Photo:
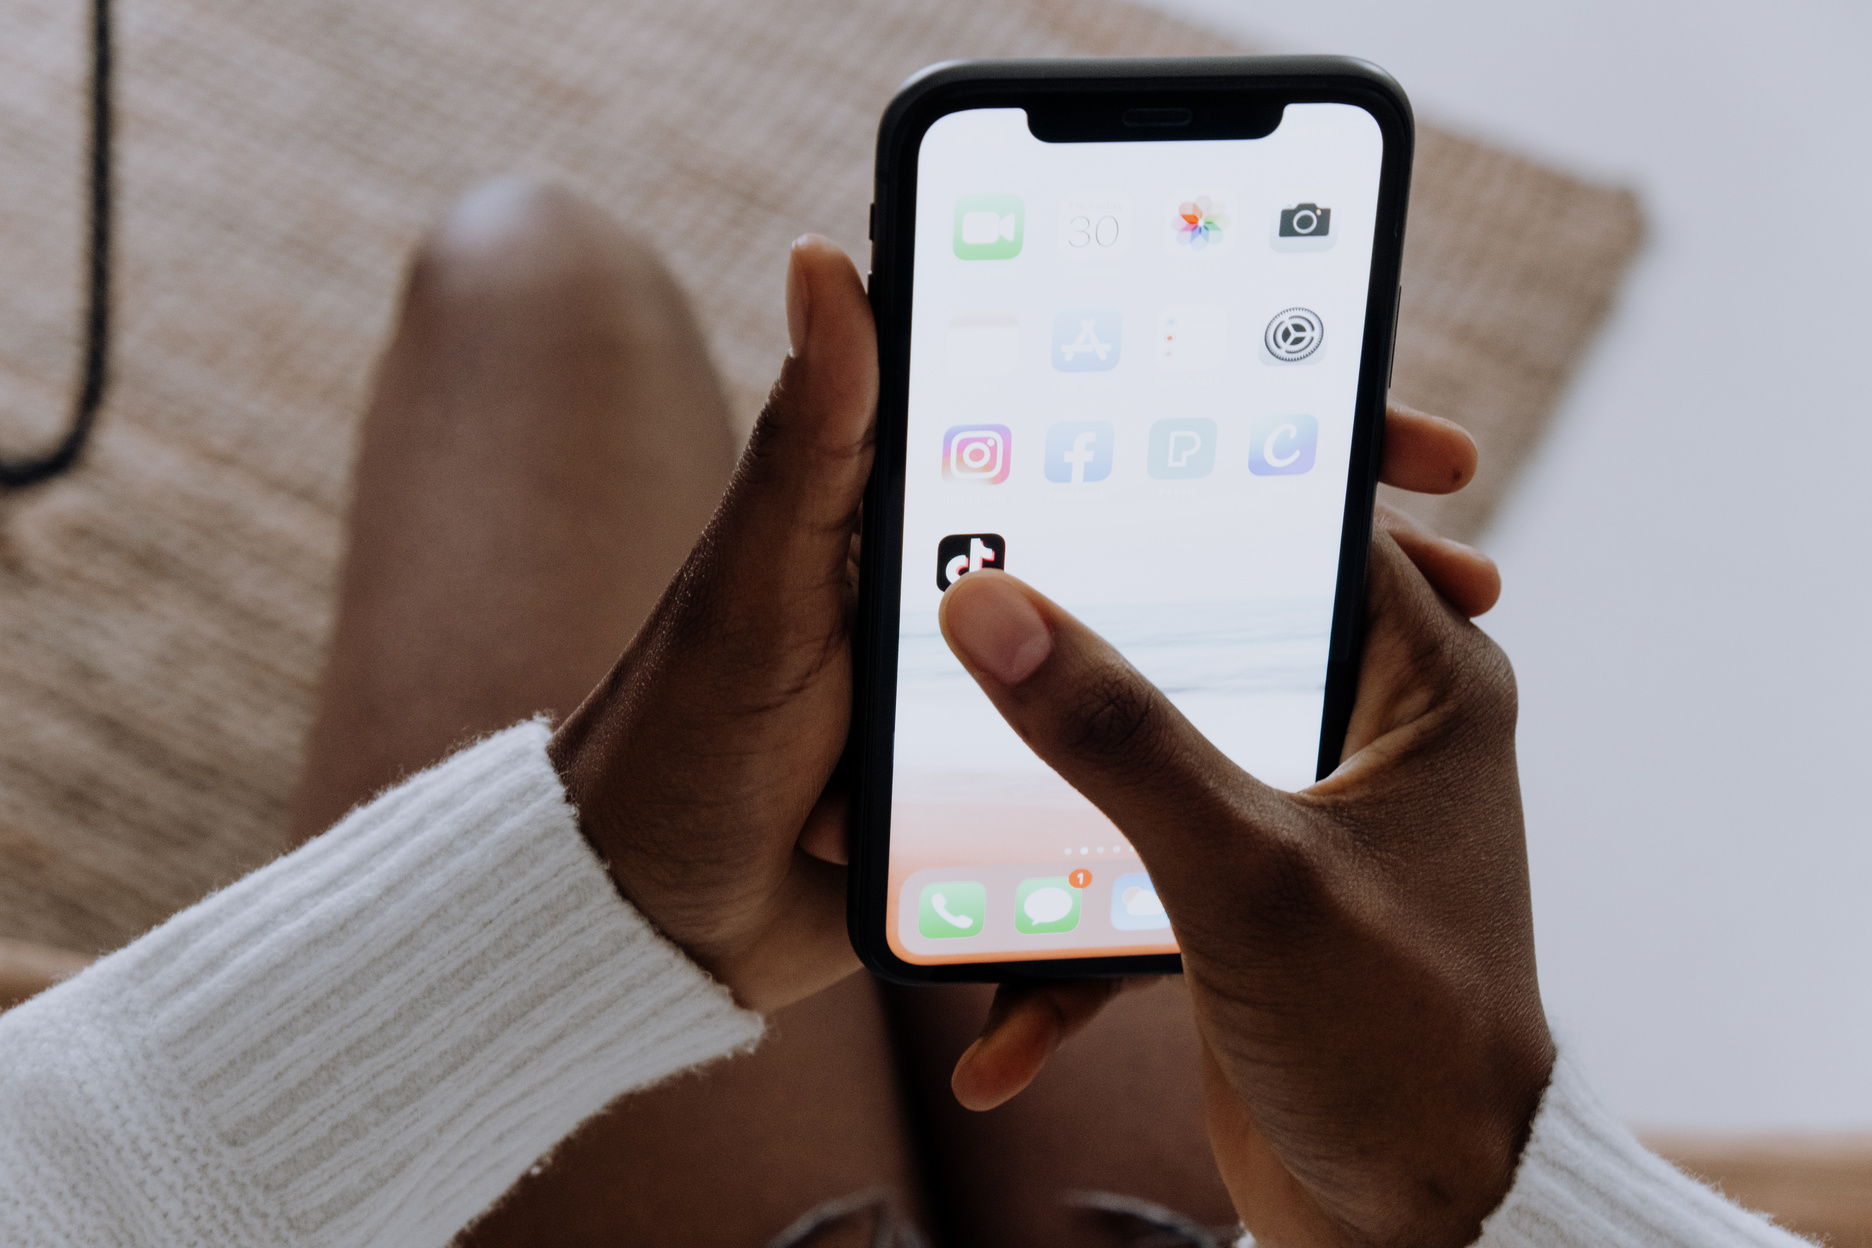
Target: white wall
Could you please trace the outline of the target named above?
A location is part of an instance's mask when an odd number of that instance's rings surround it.
[[[1311,3],[1157,0],[1171,10],[1278,50],[1359,54],[1394,72],[1427,118],[1638,189],[1654,232],[1621,305],[1562,408],[1554,429],[1484,544],[1503,564],[1506,596],[1484,623],[1515,659],[1522,693],[1520,740],[1544,989],[1550,1010],[1620,1114],[1645,1126],[1748,1129],[1872,1127],[1872,674],[1866,476],[1872,469],[1872,72],[1872,6],[1816,0],[1641,5],[1617,0],[1315,0]]]

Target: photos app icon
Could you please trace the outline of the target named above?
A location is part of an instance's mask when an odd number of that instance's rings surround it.
[[[1011,435],[1009,428],[1001,425],[963,425],[950,428],[945,432],[942,455],[943,474],[946,480],[990,484],[1005,483],[1010,469]]]

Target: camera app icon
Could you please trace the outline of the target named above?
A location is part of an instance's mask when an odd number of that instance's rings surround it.
[[[1329,249],[1335,240],[1331,229],[1332,209],[1310,202],[1302,202],[1280,210],[1272,243],[1276,250],[1291,251],[1311,251]]]
[[[943,474],[946,480],[998,485],[1006,480],[1010,469],[1011,434],[1008,427],[999,425],[963,425],[949,428],[945,433],[942,454]]]
[[[985,568],[1006,569],[1006,540],[998,533],[948,535],[940,539],[938,547],[936,581],[939,590],[947,590],[952,583],[968,573]]]

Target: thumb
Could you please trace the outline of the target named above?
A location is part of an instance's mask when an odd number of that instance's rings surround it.
[[[1242,772],[1193,727],[1167,698],[1107,643],[1064,610],[1014,577],[986,569],[961,577],[944,595],[939,617],[945,639],[999,711],[1035,753],[1111,818],[1144,857],[1176,922],[1175,898],[1194,895],[1176,877],[1188,871],[1195,892],[1223,855],[1236,858],[1255,849],[1243,836],[1243,827],[1278,827],[1288,798]]]
[[[814,594],[835,580],[841,590],[831,601],[842,602],[850,547],[871,462],[878,383],[875,328],[863,284],[849,258],[829,240],[808,234],[795,242],[790,256],[786,298],[791,351],[755,428],[723,504],[704,541],[715,556],[709,571],[729,576],[739,588],[733,599],[769,611],[800,592]]]

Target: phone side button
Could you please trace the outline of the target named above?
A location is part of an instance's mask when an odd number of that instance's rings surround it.
[[[1400,319],[1402,286],[1400,282],[1394,300],[1393,323],[1391,329],[1391,340],[1387,370],[1386,391],[1390,389],[1394,370],[1398,328]]]
[[[867,236],[869,240],[875,241],[875,220],[876,212],[875,201],[869,205],[868,214],[868,231]]]

